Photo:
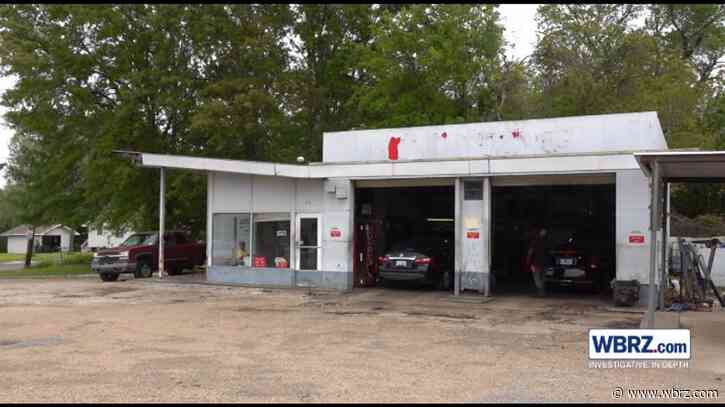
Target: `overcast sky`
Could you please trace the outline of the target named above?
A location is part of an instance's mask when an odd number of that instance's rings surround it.
[[[502,4],[499,8],[507,42],[513,44],[512,48],[508,50],[507,54],[511,57],[518,59],[522,58],[528,55],[532,52],[536,38],[534,18],[537,4]],[[8,146],[12,133],[5,124],[4,120],[0,117],[0,163],[6,162],[8,155]],[[14,82],[13,78],[0,77],[0,94],[12,86]],[[0,188],[5,185],[5,171],[0,171]],[[0,106],[0,116],[6,112]]]

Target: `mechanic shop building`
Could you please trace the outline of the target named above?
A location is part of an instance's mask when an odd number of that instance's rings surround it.
[[[522,265],[531,231],[544,226],[549,232],[547,240],[552,246],[571,239],[596,255],[600,272],[593,284],[605,287],[612,280],[638,280],[643,286],[639,301],[645,301],[650,263],[650,185],[635,156],[640,152],[668,150],[656,111],[574,117],[334,132],[323,135],[323,161],[319,163],[286,164],[138,153],[135,159],[143,166],[165,169],[186,169],[207,172],[207,279],[211,282],[266,286],[311,286],[343,290],[374,285],[377,259],[402,239],[433,236],[450,257],[451,289],[457,293],[469,290],[489,295],[534,285]]]

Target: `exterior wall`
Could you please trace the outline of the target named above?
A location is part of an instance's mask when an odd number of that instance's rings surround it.
[[[56,233],[60,234],[61,240],[61,249],[63,252],[67,252],[71,250],[72,246],[72,240],[73,236],[71,232],[64,228],[60,228],[59,230],[58,228]]]
[[[70,251],[72,247],[73,232],[68,229],[64,227],[59,227],[46,231],[42,236],[60,236],[60,242],[61,251],[66,252]],[[36,235],[36,239],[41,237],[41,235]]]
[[[217,173],[209,175],[208,207],[210,220],[213,213],[240,213],[289,212],[292,220],[297,213],[320,214],[321,246],[321,262],[319,271],[296,271],[292,269],[258,269],[238,267],[209,267],[208,280],[244,284],[291,286],[312,286],[342,289],[352,289],[353,252],[352,247],[354,184],[348,179],[313,180]],[[643,286],[648,283],[650,234],[649,229],[649,180],[638,170],[625,170],[616,172],[616,253],[617,279],[624,280],[637,279]],[[464,200],[462,178],[460,192],[457,196],[459,208],[456,221],[460,225],[457,229],[457,282],[461,290],[472,290],[490,294],[491,178],[471,178],[482,182],[483,200]],[[629,244],[629,235],[637,231],[645,236],[645,244]],[[478,232],[478,239],[469,238],[468,232]],[[339,236],[330,235],[332,228],[341,231]],[[294,238],[294,220],[291,224],[292,242]],[[296,254],[292,254],[290,261],[293,265]],[[208,233],[212,236],[210,221]]]
[[[515,121],[494,122],[387,129],[334,132],[323,134],[323,159],[324,163],[363,161],[389,161],[389,142],[392,137],[401,138],[397,148],[399,160],[467,158],[487,156],[511,156],[574,153],[588,153],[626,151],[636,151],[667,148],[656,112],[633,113]]]
[[[649,180],[641,171],[635,170],[617,171],[616,188],[616,263],[618,280],[638,280],[640,284],[640,304],[646,304],[648,290],[650,263],[651,234],[650,227],[650,185]],[[644,235],[644,244],[633,244],[629,242],[629,235],[633,232],[638,232]],[[661,253],[662,235],[660,231],[656,243],[658,247],[657,264],[659,269],[661,266]],[[655,279],[656,284],[659,284],[659,271]]]
[[[461,242],[460,246],[462,250],[460,283],[463,290],[473,290],[490,295],[490,251],[491,215],[490,211],[491,205],[491,187],[489,178],[478,179],[466,179],[465,182],[476,182],[481,184],[483,195],[483,200],[466,200],[461,195],[461,232],[456,235]]]
[[[323,274],[322,286],[329,287],[343,287],[347,289],[352,289],[353,283],[353,261],[354,257],[353,248],[354,212],[354,185],[349,179],[331,179],[324,182],[323,201],[322,234],[322,260]],[[340,231],[340,236],[333,237],[330,232],[334,228]]]
[[[27,238],[23,236],[9,236],[7,239],[7,252],[17,254],[25,254],[27,251]]]
[[[312,286],[344,290],[352,288],[352,221],[353,189],[349,180],[291,179],[283,177],[247,175],[213,172],[208,175],[207,209],[208,215],[207,240],[213,243],[212,217],[213,213],[258,213],[285,212],[290,214],[291,269],[211,266],[211,244],[207,245],[208,270],[207,277],[209,281],[239,284],[281,286]],[[295,219],[296,214],[320,214],[318,226],[321,232],[321,261],[316,271],[299,271],[294,269],[296,255],[294,244],[296,240]],[[341,236],[331,237],[329,230],[334,227],[341,231]]]

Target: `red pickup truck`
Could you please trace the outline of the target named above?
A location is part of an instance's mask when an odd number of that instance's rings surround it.
[[[91,263],[92,270],[97,273],[103,281],[116,281],[121,273],[133,273],[136,278],[146,278],[151,277],[154,271],[158,270],[158,232],[153,232],[134,233],[117,247],[109,249],[102,249],[96,252]],[[193,241],[185,232],[171,231],[165,233],[164,248],[165,269],[171,275],[180,273],[184,269],[204,264],[206,257],[205,243]]]

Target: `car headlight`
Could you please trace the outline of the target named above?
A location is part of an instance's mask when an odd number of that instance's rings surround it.
[[[123,261],[127,261],[129,257],[129,253],[128,251],[124,251],[119,253],[119,260]]]

